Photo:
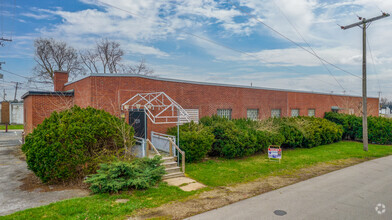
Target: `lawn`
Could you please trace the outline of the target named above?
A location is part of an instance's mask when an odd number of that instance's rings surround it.
[[[266,154],[261,154],[241,159],[212,159],[201,163],[187,164],[187,174],[191,177],[211,187],[206,189],[212,189],[217,186],[224,186],[232,184],[248,182],[263,177],[283,175],[293,173],[302,168],[309,167],[322,162],[337,163],[342,159],[359,158],[373,158],[385,156],[392,154],[392,146],[380,145],[369,145],[369,151],[365,153],[362,149],[362,144],[357,142],[340,142],[338,143],[307,149],[284,150],[281,163],[268,160]],[[39,219],[43,218],[54,219],[122,219],[138,209],[145,208],[156,207],[168,202],[178,200],[184,199],[199,192],[185,192],[176,187],[169,186],[165,183],[161,183],[158,187],[142,191],[127,192],[115,195],[97,195],[81,198],[77,198],[58,202],[45,206],[21,211],[5,217],[0,217],[0,219]],[[129,202],[122,204],[115,203],[115,200],[121,198],[129,199]]]
[[[321,162],[335,162],[338,160],[352,158],[371,158],[380,157],[392,154],[392,146],[384,145],[369,145],[369,152],[364,152],[362,148],[362,143],[343,141],[337,143],[306,149],[283,150],[282,159],[281,163],[273,161],[268,161],[267,155],[263,154],[241,159],[221,159],[211,160],[201,163],[187,164],[187,173],[190,177],[210,186],[224,186],[232,184],[247,182],[263,177],[269,176],[289,174],[299,169],[311,166]]]
[[[24,125],[8,125],[8,128],[9,130],[14,129],[24,129]],[[0,130],[5,130],[5,125],[0,125]]]
[[[90,196],[82,198],[76,198],[53,203],[49,205],[25,210],[6,216],[0,216],[0,219],[47,219],[123,219],[137,209],[155,207],[168,202],[182,199],[196,193],[197,192],[185,192],[174,186],[169,186],[165,183],[161,183],[158,187],[145,190],[135,191],[112,195],[107,194]],[[129,199],[128,203],[116,203],[115,199]]]

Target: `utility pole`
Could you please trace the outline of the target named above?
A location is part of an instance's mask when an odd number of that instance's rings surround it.
[[[362,122],[363,130],[363,149],[364,151],[368,151],[368,139],[367,118],[367,88],[366,67],[366,30],[372,22],[386,17],[390,16],[390,14],[382,12],[382,15],[368,19],[363,18],[361,17],[357,17],[362,21],[345,26],[341,26],[341,29],[346,30],[354,27],[358,27],[362,28],[363,32],[363,38],[362,36],[363,44],[363,51],[362,72],[362,96],[363,118]]]
[[[18,87],[19,82],[16,82],[15,89],[14,101],[18,100],[17,99],[16,100]]]
[[[378,109],[380,112],[381,106],[382,108],[381,103],[381,91],[379,91],[378,94],[379,103],[379,107]]]

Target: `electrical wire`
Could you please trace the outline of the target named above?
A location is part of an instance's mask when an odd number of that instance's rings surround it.
[[[317,55],[317,57],[323,66],[327,71],[333,78],[337,83],[343,90],[343,91],[347,91],[346,90],[342,85],[336,78],[329,69],[324,62],[320,59],[318,55],[308,42],[298,30],[296,27],[290,20],[280,7],[276,4],[275,0],[273,0],[273,2],[274,4],[285,18],[286,20],[292,27],[301,38],[311,50],[313,53]]]
[[[368,36],[366,36],[366,39],[368,47],[371,57],[373,66],[373,70],[376,76],[379,89],[380,94],[382,92],[379,78],[376,68],[375,62],[372,51],[369,40]]]
[[[296,42],[284,35],[267,24],[259,19],[255,16],[245,11],[236,4],[233,3],[229,0],[227,0],[227,2],[235,7],[240,11],[245,14],[249,17],[253,18],[260,23],[269,29],[283,38],[287,40],[295,45],[300,48],[312,55],[318,58],[328,64],[336,68],[337,69],[342,71],[350,75],[361,79],[361,77],[348,71],[341,68],[332,63],[313,53],[309,50],[305,48]]]
[[[266,64],[270,64],[274,65],[276,63],[272,63],[257,56],[239,49],[233,48],[231,47],[218,42],[201,36],[195,34],[184,30],[178,30],[178,32],[181,32],[191,36],[202,40],[219,46],[236,52],[241,53],[254,58],[261,61]],[[120,10],[129,14],[136,17],[143,18],[143,19],[150,20],[149,18],[141,16],[128,10],[124,9],[108,3],[104,2],[100,2],[100,4],[101,4]],[[283,68],[292,72],[302,74],[297,71],[291,68],[284,66],[280,66],[280,68]],[[330,83],[317,79],[316,80],[329,84],[331,84]]]

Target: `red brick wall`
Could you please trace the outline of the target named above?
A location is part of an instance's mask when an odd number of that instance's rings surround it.
[[[55,71],[54,73],[54,77],[53,81],[54,85],[54,91],[64,91],[64,84],[68,82],[68,74],[67,72]]]
[[[33,124],[33,110],[32,112],[33,106],[33,96],[29,96],[25,98],[24,99],[24,130],[25,134],[31,133],[36,124]]]
[[[207,85],[165,81],[151,79],[139,77],[134,77],[114,76],[110,77],[98,76],[93,76],[81,80],[64,87],[64,91],[73,89],[75,93],[72,103],[84,107],[91,106],[99,109],[103,109],[119,117],[121,113],[120,105],[136,94],[143,92],[164,92],[186,109],[199,109],[199,118],[217,113],[217,109],[226,108],[232,109],[232,118],[242,118],[246,117],[247,109],[259,109],[259,115],[260,119],[266,118],[271,116],[271,109],[281,109],[282,116],[290,116],[292,108],[296,108],[300,109],[300,115],[307,115],[308,108],[314,108],[317,117],[323,117],[324,113],[330,111],[332,106],[336,106],[346,109],[340,111],[348,113],[348,109],[354,109],[355,114],[360,115],[361,98],[357,97],[331,95],[258,89]],[[35,117],[35,112],[43,111],[42,115],[47,115],[58,106],[63,106],[57,97],[51,97],[52,102],[59,102],[55,105],[48,105],[46,101],[42,98],[32,102],[33,119],[37,119],[32,123],[34,127],[43,120],[44,116]],[[369,115],[378,115],[378,99],[372,98],[368,98],[368,109]],[[149,121],[149,134],[151,130],[159,132],[165,133],[168,126],[154,125]],[[73,98],[67,97],[70,101]]]
[[[25,124],[24,130],[25,134],[30,133],[38,124],[42,123],[44,119],[50,116],[53,111],[61,111],[69,108],[73,106],[73,97],[56,95],[30,95],[24,99],[25,121],[24,126]]]
[[[305,93],[288,92],[289,112],[289,116],[291,113],[291,109],[299,109],[300,115],[304,116],[308,115],[308,109],[315,109],[316,117],[323,117],[325,112],[331,111],[331,106],[336,106],[342,109],[338,112],[349,114],[349,109],[353,110],[355,115],[360,116],[362,115],[362,98],[360,97],[333,95]],[[368,98],[368,115],[378,116],[378,98]]]
[[[184,108],[199,108],[200,117],[208,115],[216,114],[217,109],[222,108],[232,108],[232,118],[246,117],[246,112],[247,108],[258,108],[262,118],[270,117],[270,110],[275,108],[282,109],[282,114],[287,114],[287,92],[267,90],[241,88],[221,86],[214,86],[184,83],[174,82],[168,82],[150,79],[131,77],[91,77],[91,87],[92,91],[91,104],[92,107],[105,109],[113,114],[119,115],[120,105],[137,93],[146,92],[155,92],[163,91],[177,102]],[[72,89],[71,85],[65,87],[67,90]],[[78,103],[76,95],[74,101]]]
[[[74,104],[79,106],[81,107],[85,107],[92,106],[92,94],[91,77],[88,77],[81,80],[66,86],[64,88],[65,91],[72,90],[74,90]]]
[[[5,101],[4,101],[2,102],[1,103],[1,119],[0,124],[9,124],[10,122],[10,116],[9,118],[10,110],[10,103]]]

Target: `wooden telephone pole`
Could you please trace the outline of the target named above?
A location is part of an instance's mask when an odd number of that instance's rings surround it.
[[[366,30],[371,23],[371,22],[390,16],[390,14],[386,13],[383,12],[382,15],[368,19],[364,19],[366,18],[359,17],[360,22],[355,23],[345,26],[341,26],[341,29],[346,30],[354,27],[358,27],[362,28],[363,32],[363,51],[362,72],[362,96],[363,118],[362,122],[363,128],[363,149],[364,151],[368,151],[368,139],[367,118],[367,88],[366,67]]]

